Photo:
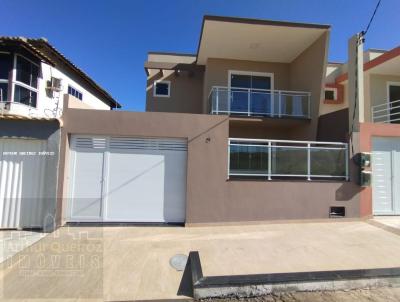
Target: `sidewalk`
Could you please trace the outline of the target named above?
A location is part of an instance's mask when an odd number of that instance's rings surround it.
[[[352,222],[333,222],[272,224],[188,228],[178,227],[86,227],[62,228],[52,235],[47,236],[33,246],[46,256],[55,254],[61,257],[61,265],[57,268],[57,272],[70,273],[67,260],[69,255],[87,256],[100,255],[100,266],[91,267],[86,261],[77,276],[60,276],[52,274],[56,270],[50,266],[41,277],[33,275],[44,270],[38,265],[32,265],[39,256],[37,251],[27,249],[24,253],[30,261],[28,272],[32,275],[23,279],[21,265],[16,262],[4,266],[1,272],[4,299],[29,297],[41,299],[46,298],[61,301],[65,298],[115,301],[165,299],[184,299],[188,297],[178,295],[183,272],[176,270],[169,265],[170,258],[177,254],[188,255],[189,251],[199,250],[204,276],[270,273],[372,268],[400,267],[400,236],[365,222]],[[91,241],[102,249],[89,249]],[[58,245],[64,249],[54,249]],[[70,247],[75,248],[72,254]]]

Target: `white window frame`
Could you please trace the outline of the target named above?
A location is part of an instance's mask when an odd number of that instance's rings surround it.
[[[171,81],[163,80],[156,80],[155,82],[154,80],[153,87],[153,97],[162,97],[169,98],[171,93]],[[157,83],[161,83],[168,84],[168,95],[160,95],[156,93],[156,85]]]
[[[10,100],[11,92],[12,88],[10,88],[10,80],[9,78],[7,79],[0,79],[0,83],[7,83],[8,87],[8,95],[6,100],[1,101],[1,100],[0,98],[0,102],[4,102],[2,103],[9,102]],[[4,51],[0,51],[0,54],[6,54],[11,55],[11,53],[9,52]],[[14,60],[13,63],[14,65]]]
[[[11,86],[10,101],[19,104],[27,106],[31,108],[38,108],[39,98],[40,77],[38,75],[37,82],[37,88],[28,85],[22,82],[16,80],[17,66],[17,56],[21,57],[24,59],[37,66],[40,73],[40,68],[41,68],[40,64],[38,64],[29,59],[22,55],[17,53],[14,54],[13,63]],[[17,85],[27,89],[36,93],[36,106],[32,106],[17,102],[14,101],[15,87],[15,85]]]
[[[242,75],[257,76],[270,77],[271,87],[268,91],[270,90],[273,95],[274,89],[274,73],[264,72],[247,71],[239,70],[228,70],[228,88],[231,89],[231,78],[232,74]]]
[[[388,81],[386,84],[387,88],[386,86],[387,90],[387,101],[389,107],[390,104],[390,86],[400,86],[400,82],[398,82]]]
[[[338,89],[333,87],[325,87],[324,90],[324,98],[325,100],[334,101],[338,101]],[[334,95],[334,99],[326,99],[325,96],[325,91],[333,91]]]
[[[390,86],[400,86],[400,82],[391,81],[387,81],[386,83],[387,97],[386,103],[387,111],[389,115],[388,117],[390,120],[390,103],[391,105],[390,98]],[[398,107],[400,104],[398,103],[397,104]]]
[[[83,94],[80,89],[74,88],[76,87],[71,84],[68,84],[67,87],[67,94],[72,96],[76,98],[82,102],[83,102]],[[82,99],[80,99],[77,97],[71,94],[69,94],[69,87],[70,87],[82,95]]]

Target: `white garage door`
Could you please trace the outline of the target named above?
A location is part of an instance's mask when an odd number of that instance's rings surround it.
[[[186,140],[120,137],[107,137],[73,136],[71,148],[70,198],[67,220],[84,222],[91,221],[120,222],[185,222],[187,144]]]
[[[396,138],[376,137],[372,141],[372,177],[373,199],[373,211],[375,215],[400,215],[400,139]]]
[[[39,155],[39,151],[46,151],[46,141],[39,140],[17,139],[0,139],[0,228],[29,228],[42,227],[43,223],[44,201],[43,194],[45,161],[45,157]]]

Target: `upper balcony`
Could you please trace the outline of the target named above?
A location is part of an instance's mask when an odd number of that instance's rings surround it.
[[[391,103],[386,103],[373,106],[372,107],[372,121],[375,123],[400,123],[400,100],[397,100],[393,101],[389,102]]]
[[[210,114],[223,114],[239,116],[278,118],[288,118],[311,119],[310,115],[311,93],[302,91],[273,90],[267,89],[235,88],[231,87],[213,86],[208,97],[209,102]]]

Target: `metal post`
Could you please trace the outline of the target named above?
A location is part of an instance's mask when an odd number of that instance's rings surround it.
[[[274,91],[271,90],[270,95],[270,117],[273,117],[274,113],[273,115],[274,109]]]
[[[231,112],[231,108],[232,98],[232,93],[230,88],[227,88],[226,91],[226,98],[228,109],[227,107],[228,116]]]
[[[250,116],[250,100],[251,92],[250,91],[252,90],[248,89],[248,116]]]
[[[218,87],[214,88],[216,89],[216,114],[218,114],[219,108],[219,89]]]
[[[311,146],[309,142],[307,145],[308,149],[307,150],[307,179],[309,182],[311,179],[311,148],[310,148]]]
[[[230,179],[230,153],[231,155],[230,150],[230,139],[228,139],[228,158],[227,173],[227,179]]]
[[[281,116],[281,91],[279,91],[278,94],[279,94],[278,103],[278,115],[280,119]]]
[[[272,152],[271,141],[269,141],[268,144],[268,180],[271,180],[271,176],[272,166],[271,167],[272,161]]]
[[[349,153],[348,144],[346,144],[345,153],[345,160],[346,176],[346,181],[349,181],[349,161],[348,163],[349,157]]]

